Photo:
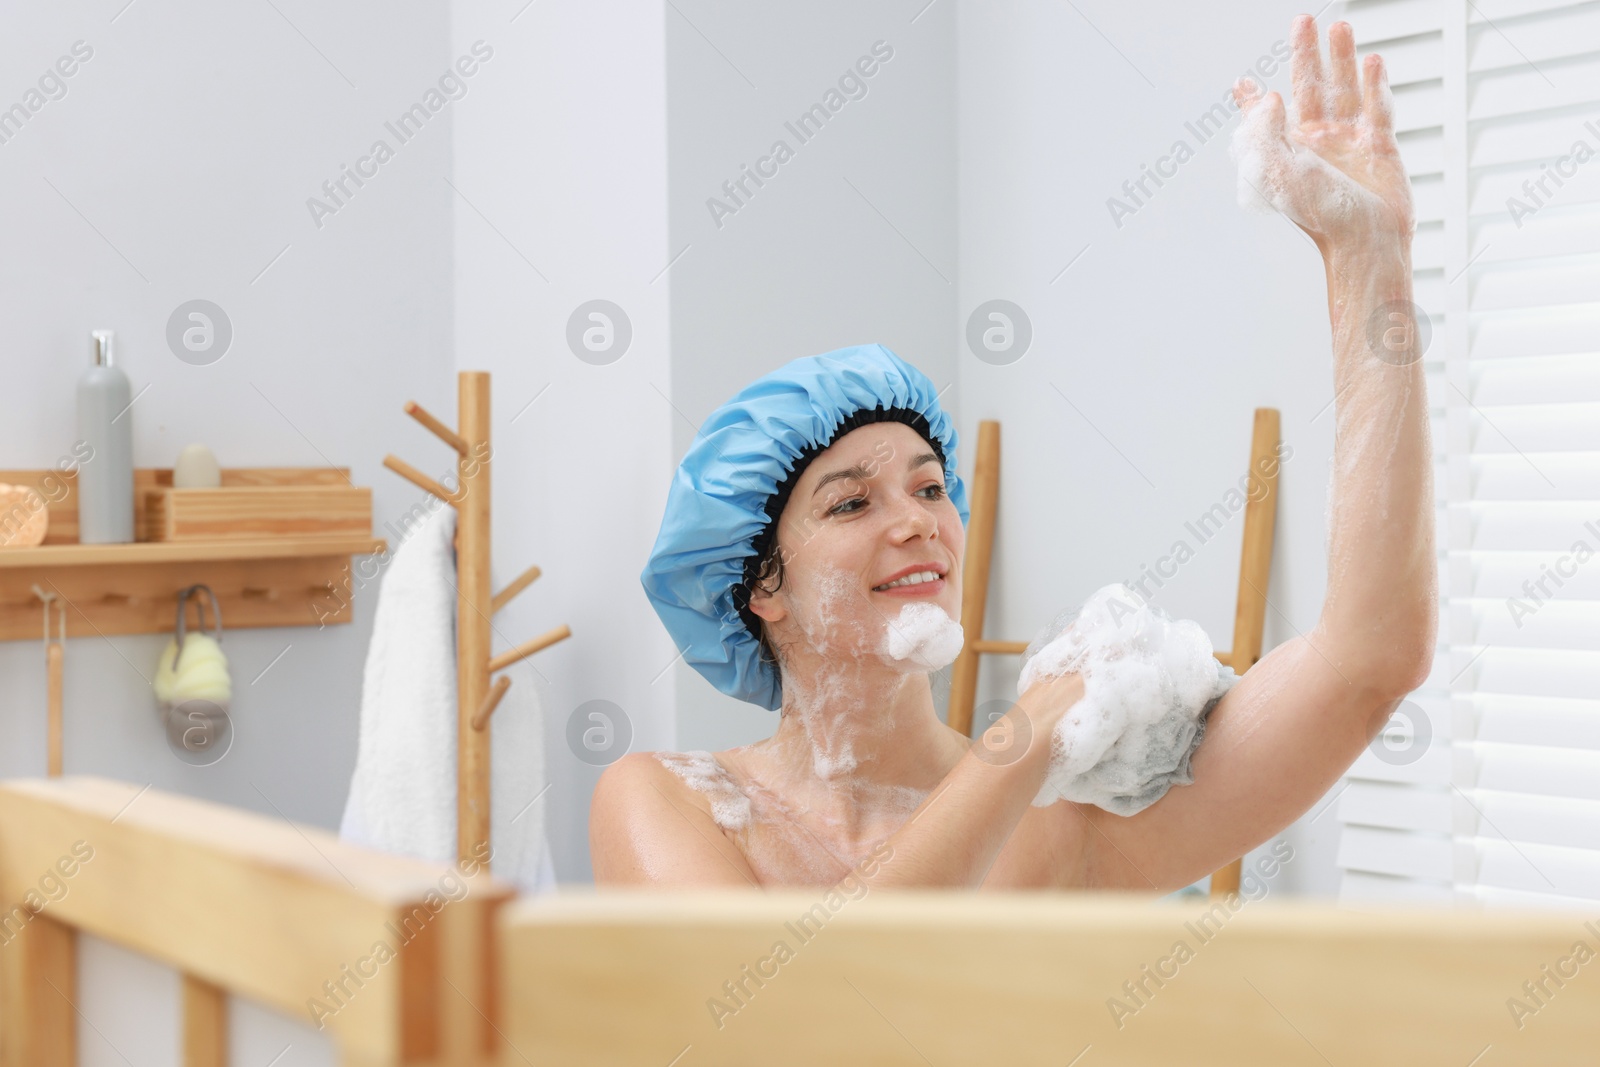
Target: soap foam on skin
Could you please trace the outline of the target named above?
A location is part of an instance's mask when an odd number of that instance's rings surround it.
[[[964,631],[960,624],[950,617],[942,607],[930,601],[915,601],[905,605],[897,616],[889,621],[884,640],[883,653],[886,657],[913,670],[930,671],[942,669],[958,658],[964,643]]]
[[[658,761],[676,774],[689,786],[710,798],[713,819],[720,828],[732,831],[742,830],[749,825],[751,812],[750,799],[731,779],[725,770],[710,752],[705,750],[693,750],[682,753],[654,752]]]
[[[1216,660],[1209,637],[1193,620],[1173,620],[1149,606],[1131,589],[1120,583],[1100,588],[1079,610],[1062,613],[1028,648],[1018,684],[1019,696],[1040,680],[1071,672],[1083,675],[1085,694],[1055,726],[1046,780],[1031,805],[1042,807],[1061,799],[1092,804],[1119,815],[1133,815],[1156,802],[1173,785],[1193,782],[1189,761],[1204,731],[1205,720],[1217,702],[1238,680],[1236,673]]]
[[[837,710],[851,689],[859,657],[873,648],[879,639],[873,625],[882,625],[865,603],[859,576],[838,567],[823,567],[810,574],[811,604],[798,607],[791,598],[789,605],[809,647],[824,658],[816,673],[803,681],[782,668],[786,713],[797,715],[811,744],[814,773],[822,780],[846,778],[859,764],[853,748],[854,732],[850,716]],[[846,608],[855,600],[864,600],[853,613]],[[824,714],[823,708],[836,709]]]
[[[1230,153],[1238,169],[1237,197],[1242,208],[1258,213],[1280,212],[1308,229],[1317,229],[1334,219],[1345,220],[1356,215],[1359,196],[1372,197],[1309,148],[1279,136],[1273,128],[1267,103],[1259,103],[1248,112],[1230,140]],[[1322,198],[1318,205],[1319,220],[1308,217],[1290,195],[1292,189],[1314,186],[1322,188]]]
[[[1238,169],[1237,198],[1244,209],[1264,213],[1278,212],[1312,233],[1343,229],[1362,216],[1380,217],[1377,195],[1300,140],[1302,136],[1317,137],[1314,125],[1309,133],[1300,124],[1309,117],[1289,114],[1285,101],[1261,96],[1261,88],[1250,78],[1240,78],[1234,90],[1247,98],[1243,118],[1230,140],[1230,154]],[[1393,124],[1394,101],[1385,67],[1380,71],[1375,108],[1369,110],[1364,99],[1359,113],[1347,118],[1336,118],[1332,102],[1336,90],[1320,66],[1318,70],[1296,70],[1296,87],[1314,86],[1318,98],[1326,102],[1324,114],[1309,116],[1310,123],[1344,123],[1358,134],[1359,150],[1345,164],[1372,173],[1381,169],[1379,148],[1390,135],[1378,133],[1375,123]],[[1416,216],[1408,209],[1407,227],[1414,232]]]
[[[864,706],[849,707],[863,658],[885,657],[907,673],[936,670],[953,662],[963,646],[963,628],[938,605],[924,601],[905,603],[897,616],[883,615],[867,598],[861,587],[861,576],[836,567],[819,569],[809,577],[808,603],[788,602],[806,645],[824,657],[822,667],[802,681],[784,671],[785,714],[795,714],[811,744],[811,768],[818,779],[837,782],[871,793],[874,808],[903,816],[917,808],[927,791],[851,784],[858,762],[853,745],[858,717],[867,713]],[[804,862],[818,878],[832,869],[836,856],[822,846],[813,833],[803,829],[781,798],[736,780],[710,751],[653,754],[689,786],[710,798],[713,819],[723,830],[748,833],[760,825],[763,838],[777,835],[793,863]],[[764,797],[754,808],[751,788]]]

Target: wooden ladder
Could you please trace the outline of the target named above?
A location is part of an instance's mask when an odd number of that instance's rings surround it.
[[[1000,475],[1000,423],[993,420],[980,421],[970,497],[970,513],[964,562],[962,624],[967,640],[953,667],[947,723],[970,738],[980,659],[985,654],[1021,655],[1029,642],[986,639],[983,631],[993,553]],[[1262,492],[1247,496],[1232,650],[1214,652],[1217,659],[1241,675],[1260,659],[1276,516],[1280,415],[1276,408],[1255,408],[1248,478],[1264,487]],[[1240,860],[1236,859],[1210,876],[1212,897],[1239,890]]]

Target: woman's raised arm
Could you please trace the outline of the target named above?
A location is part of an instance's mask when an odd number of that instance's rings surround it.
[[[1393,134],[1392,104],[1381,58],[1367,55],[1359,80],[1351,28],[1341,21],[1330,28],[1331,80],[1322,76],[1315,22],[1303,15],[1293,25],[1293,83],[1298,122],[1288,126],[1282,99],[1241,81],[1234,94],[1245,112],[1239,136],[1241,179],[1311,236],[1324,256],[1332,333],[1335,425],[1326,597],[1316,626],[1274,649],[1248,671],[1212,712],[1204,741],[1193,758],[1194,784],[1177,787],[1138,815],[1122,818],[1094,808],[1082,809],[1101,832],[1087,837],[1086,879],[1090,885],[1181,888],[1278,833],[1311,807],[1353,763],[1407,693],[1423,683],[1430,669],[1437,628],[1434,499],[1427,399],[1412,297],[1410,245],[1414,222],[1410,188]]]

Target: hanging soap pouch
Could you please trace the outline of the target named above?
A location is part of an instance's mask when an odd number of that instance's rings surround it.
[[[231,685],[226,657],[221,649],[222,632],[219,602],[210,588],[202,583],[182,589],[178,598],[175,635],[163,651],[152,683],[170,748],[185,762],[203,766],[219,760],[231,742]],[[192,596],[196,602],[198,629],[192,633],[187,629],[187,606]],[[202,592],[212,606],[212,634],[206,634],[205,601],[199,597]]]

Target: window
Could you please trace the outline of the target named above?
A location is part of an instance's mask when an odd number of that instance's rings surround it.
[[[1419,224],[1414,249],[1415,297],[1431,319],[1432,339],[1425,356],[1434,434],[1440,579],[1440,641],[1431,675],[1352,768],[1339,795],[1341,900],[1446,900],[1492,905],[1576,905],[1600,899],[1600,4],[1543,0],[1358,0],[1343,6],[1361,54],[1377,51],[1388,61],[1401,147],[1413,182]]]

